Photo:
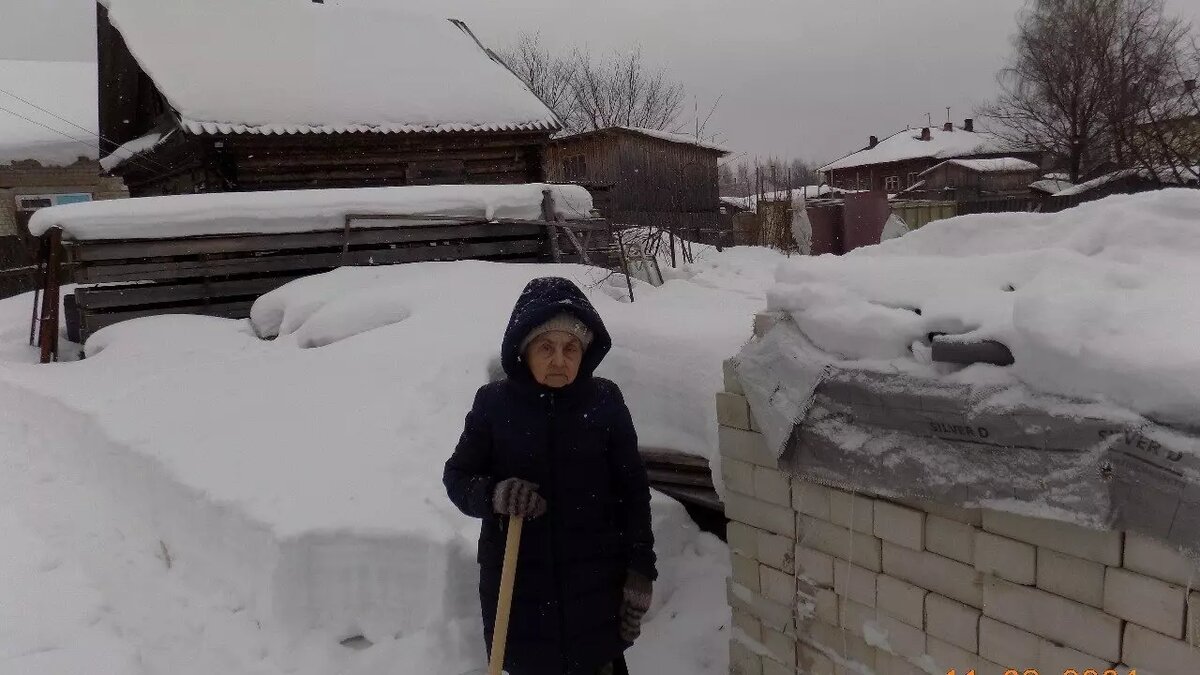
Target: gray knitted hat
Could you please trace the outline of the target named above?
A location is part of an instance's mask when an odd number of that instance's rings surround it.
[[[585,324],[572,314],[566,312],[562,312],[540,325],[531,330],[519,345],[520,352],[524,353],[529,344],[543,334],[552,331],[561,331],[573,335],[579,339],[584,350],[588,348],[593,339],[593,333]]]

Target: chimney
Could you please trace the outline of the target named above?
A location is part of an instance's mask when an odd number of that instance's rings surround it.
[[[964,120],[964,125],[963,129],[968,132],[974,132],[974,119],[968,118]]]
[[[921,133],[920,140],[925,141],[932,141],[931,131],[930,127],[923,127]]]
[[[954,130],[954,126],[952,122],[946,122],[943,127],[943,131],[946,132],[953,132]]]
[[[873,135],[869,137],[869,144],[868,148],[871,149],[875,148],[879,143],[878,137]]]
[[[1189,79],[1184,81],[1184,93],[1189,94],[1195,92],[1197,89],[1197,79]]]

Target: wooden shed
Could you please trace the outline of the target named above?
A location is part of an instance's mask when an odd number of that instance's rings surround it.
[[[581,184],[603,194],[596,202],[604,216],[617,225],[655,226],[680,232],[700,230],[701,240],[707,239],[717,230],[721,206],[718,182],[718,160],[729,152],[716,145],[684,135],[654,130],[626,127],[614,127],[567,136],[553,141],[546,154],[545,173],[550,182],[571,182]]]
[[[523,183],[541,181],[543,148],[560,126],[553,112],[460,22],[382,9],[372,10],[291,0],[100,0],[98,7],[100,133],[122,146],[103,159],[103,167],[124,179],[133,196],[259,190],[473,183]]]
[[[942,162],[920,174],[920,181],[903,193],[907,196],[922,196],[926,198],[960,200],[1015,196],[1025,196],[1030,194],[1029,184],[1040,177],[1040,165],[1015,157],[1002,157],[986,159],[953,159]]]

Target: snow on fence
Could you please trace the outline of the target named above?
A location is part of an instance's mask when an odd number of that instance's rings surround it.
[[[732,361],[725,364],[725,390],[716,396],[732,571],[726,594],[732,610],[731,674],[846,672],[915,675],[950,672],[1001,675],[1008,673],[1195,673],[1200,666],[1200,561],[1157,539],[1129,531],[1091,529],[1054,519],[844,489],[806,480],[785,469],[771,451],[751,408]],[[760,338],[777,318],[761,314],[754,327]]]
[[[48,240],[41,266],[57,270],[64,265],[78,288],[64,301],[67,339],[80,344],[99,329],[128,319],[170,313],[246,318],[255,298],[298,278],[344,266],[386,265],[423,261],[479,259],[513,262],[582,262],[606,267],[613,265],[609,223],[592,216],[590,195],[577,186],[535,185],[435,186],[171,196],[72,205],[45,209],[35,214],[30,231]],[[44,301],[33,310],[43,362],[56,358],[58,326],[58,274],[45,275]]]

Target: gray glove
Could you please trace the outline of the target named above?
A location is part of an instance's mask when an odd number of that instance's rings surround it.
[[[545,513],[547,506],[545,499],[536,492],[538,485],[518,478],[509,478],[497,484],[493,493],[492,503],[495,513],[507,516],[516,516],[529,519],[537,518]]]
[[[623,599],[620,612],[620,631],[622,640],[628,643],[632,643],[640,636],[642,621],[651,604],[653,585],[651,580],[635,571],[629,569],[623,591]]]

